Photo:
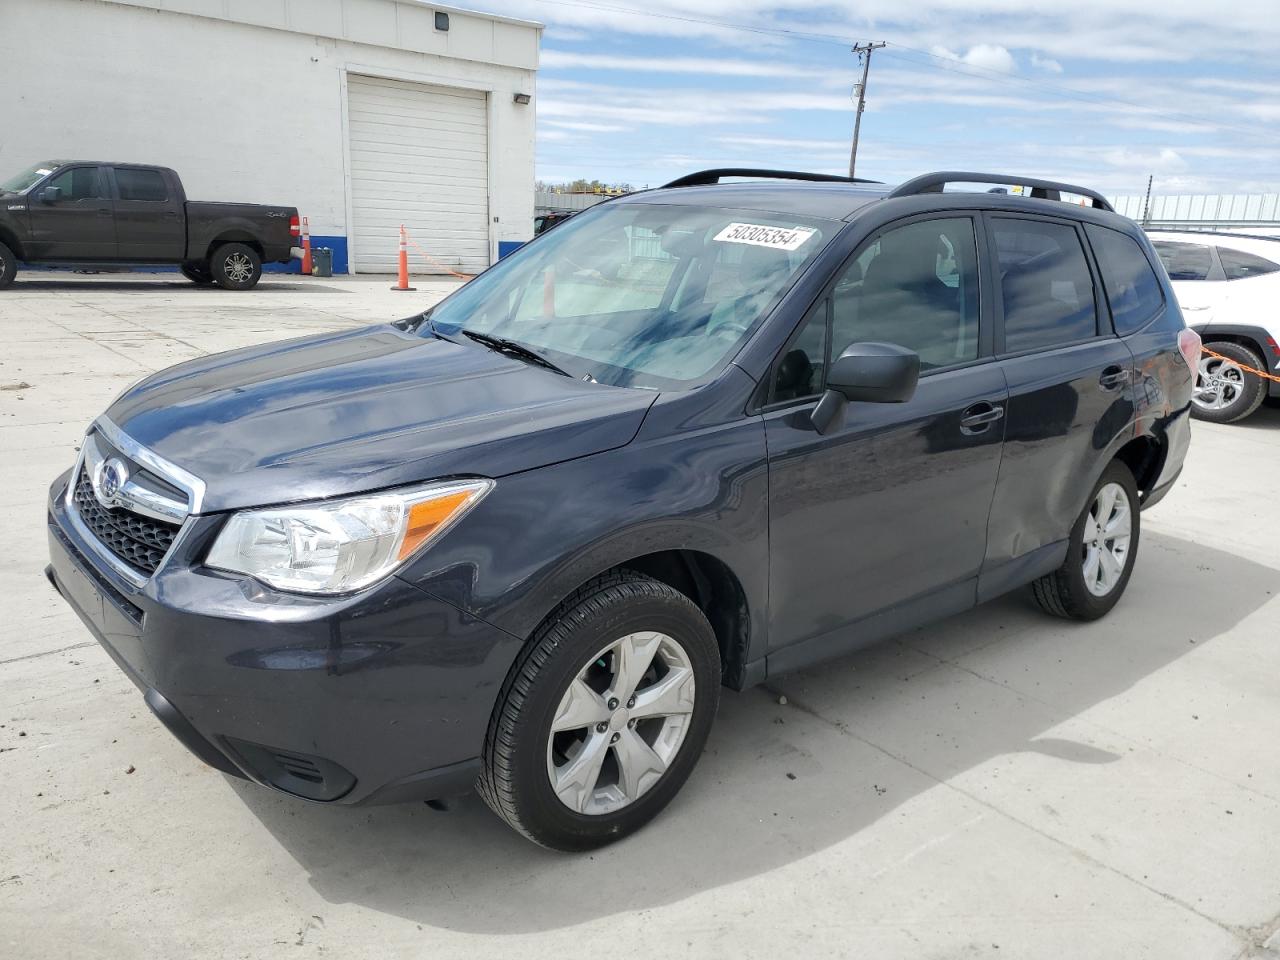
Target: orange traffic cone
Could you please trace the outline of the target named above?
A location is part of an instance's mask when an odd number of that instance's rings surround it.
[[[301,262],[301,273],[304,275],[311,275],[313,271],[311,245],[309,231],[308,217],[302,217],[302,244],[303,254]]]
[[[417,288],[409,287],[407,247],[407,234],[405,228],[402,224],[400,230],[398,269],[398,283],[390,289],[398,291],[413,291]]]

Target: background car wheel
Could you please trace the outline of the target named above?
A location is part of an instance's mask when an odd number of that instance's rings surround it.
[[[12,284],[17,271],[17,259],[14,253],[4,244],[0,242],[0,289],[6,288]]]
[[[1035,599],[1044,611],[1056,616],[1087,621],[1102,617],[1115,606],[1126,588],[1138,550],[1140,527],[1140,503],[1133,475],[1123,463],[1112,461],[1096,484],[1082,513],[1071,532],[1066,560],[1058,570],[1035,581],[1032,586]]]
[[[533,637],[506,680],[491,720],[484,750],[484,771],[477,788],[490,807],[517,831],[542,846],[565,851],[584,851],[617,840],[639,829],[663,809],[685,783],[703,748],[717,707],[720,683],[720,661],[716,638],[704,615],[690,599],[668,585],[625,571],[594,580],[566,601]]]
[[[181,273],[189,280],[199,285],[213,284],[214,279],[207,263],[187,262],[180,266]]]
[[[1232,359],[1226,361],[1205,354],[1201,355],[1192,403],[1192,414],[1199,419],[1220,423],[1232,423],[1253,414],[1267,394],[1267,385],[1260,377],[1243,371],[1242,365],[1264,370],[1263,361],[1254,351],[1237,343],[1208,341],[1204,345],[1215,352]]]
[[[240,243],[229,243],[217,248],[210,260],[210,270],[214,281],[223,288],[234,290],[246,290],[255,286],[261,277],[261,259],[251,247]]]

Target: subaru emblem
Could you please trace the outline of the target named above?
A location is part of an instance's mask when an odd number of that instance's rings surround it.
[[[112,458],[104,464],[100,475],[99,498],[104,504],[109,505],[114,501],[128,479],[128,468],[119,458]]]

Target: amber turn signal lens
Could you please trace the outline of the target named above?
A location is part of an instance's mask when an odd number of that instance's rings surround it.
[[[474,497],[479,491],[472,489],[464,489],[415,504],[410,508],[406,531],[398,555],[398,560],[404,560],[415,552],[425,541]]]

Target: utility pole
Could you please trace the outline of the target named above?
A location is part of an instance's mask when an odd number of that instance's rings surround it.
[[[1153,175],[1150,175],[1148,182],[1142,217],[1142,224],[1145,228],[1150,222],[1150,204],[1153,181]]]
[[[863,44],[855,44],[851,51],[858,55],[862,65],[862,80],[856,85],[857,103],[855,121],[849,164],[849,175],[851,179],[855,176],[856,159],[859,139],[861,117],[864,109],[866,86],[868,77],[871,55],[874,50],[885,46],[885,42],[870,42]]]

